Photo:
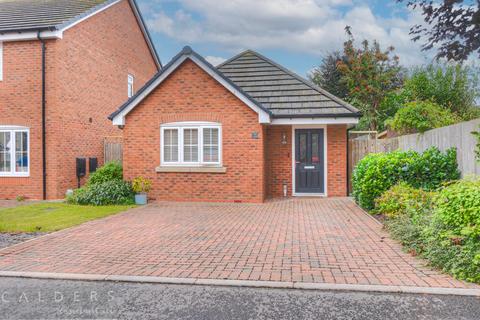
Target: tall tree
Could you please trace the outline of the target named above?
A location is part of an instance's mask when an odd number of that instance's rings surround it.
[[[424,19],[425,25],[418,24],[412,27],[410,31],[415,42],[424,37],[423,51],[438,47],[437,58],[445,58],[448,60],[462,61],[467,59],[470,54],[476,52],[480,57],[480,0],[446,0],[442,1],[424,0],[396,0],[399,2],[406,2],[408,7],[421,10]]]
[[[379,116],[381,113],[381,104],[387,95],[401,86],[402,80],[399,64],[399,58],[394,53],[394,48],[390,47],[386,50],[382,50],[379,43],[375,41],[371,44],[365,39],[359,48],[355,48],[355,40],[349,26],[345,28],[349,39],[344,44],[343,54],[346,58],[346,62],[342,61],[338,62],[338,68],[342,73],[342,79],[349,89],[349,100],[359,107],[368,121],[368,128],[371,130],[377,130],[379,122]]]
[[[454,64],[442,65],[432,64],[425,67],[419,67],[413,70],[411,74],[405,81],[403,90],[410,101],[417,100],[430,101],[434,102],[458,115],[460,119],[467,120],[480,116],[480,110],[476,106],[476,101],[480,96],[480,90],[476,70],[460,64]]]
[[[343,80],[342,82],[342,74],[338,68],[338,64],[341,60],[346,64],[346,58],[338,51],[334,51],[327,54],[322,60],[321,64],[312,71],[309,75],[309,79],[314,83],[331,93],[340,98],[344,99],[348,94],[349,90],[347,86]]]

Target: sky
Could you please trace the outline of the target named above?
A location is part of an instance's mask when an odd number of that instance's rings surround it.
[[[423,21],[420,13],[406,8],[405,3],[398,3],[394,0],[161,0],[137,0],[163,64],[165,64],[187,44],[215,65],[246,49],[251,49],[259,52],[299,74],[304,76],[320,63],[324,55],[335,50],[341,50],[346,37],[344,29],[346,25],[351,26],[355,37],[359,42],[364,39],[378,40],[382,47],[394,46],[402,65],[409,67],[426,64],[432,61],[434,52],[421,52],[421,43],[412,42],[409,33],[410,27]]]

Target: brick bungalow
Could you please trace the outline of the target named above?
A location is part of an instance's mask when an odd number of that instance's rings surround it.
[[[76,158],[92,159],[92,166],[87,165],[87,172],[94,167],[95,158],[100,166],[103,162],[103,139],[108,136],[121,136],[122,132],[111,125],[106,117],[158,72],[161,65],[136,4],[134,0],[1,0],[0,5],[0,199],[7,199],[19,196],[36,199],[46,198],[50,199],[63,198],[66,190],[77,186]]]
[[[123,129],[124,139],[123,159],[125,178],[130,179],[141,176],[151,179],[154,185],[149,197],[160,200],[261,202],[270,197],[295,196],[347,196],[347,128],[357,123],[360,115],[357,109],[258,53],[248,50],[232,58],[215,68],[189,47],[185,48],[131,98],[109,117],[115,125]]]

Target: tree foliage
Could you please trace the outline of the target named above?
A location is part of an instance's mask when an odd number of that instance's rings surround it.
[[[396,0],[400,2],[406,2],[408,7],[421,10],[425,24],[419,24],[412,27],[410,32],[413,36],[414,41],[424,38],[423,50],[429,50],[433,48],[438,48],[437,58],[445,58],[448,60],[462,61],[467,59],[470,54],[475,52],[480,55],[480,0],[448,0],[443,1],[421,0]]]
[[[475,101],[480,95],[478,84],[477,77],[470,69],[459,64],[443,66],[432,64],[425,67],[418,68],[412,71],[411,76],[407,78],[404,84],[404,90],[410,101],[421,100],[434,102],[458,115],[462,120],[468,120],[480,116],[480,110],[475,107]]]
[[[339,61],[337,65],[343,76],[342,80],[347,86],[349,90],[349,100],[361,109],[363,113],[369,120],[369,129],[376,130],[379,122],[378,119],[382,102],[388,94],[396,89],[401,85],[402,81],[399,64],[399,58],[394,53],[394,48],[390,47],[386,50],[382,50],[379,43],[375,41],[371,44],[366,39],[362,42],[360,47],[355,47],[355,40],[349,27],[347,26],[346,31],[349,38],[344,44],[344,54],[346,61]]]
[[[349,91],[347,86],[342,80],[342,74],[336,65],[341,61],[347,64],[346,58],[339,51],[335,51],[327,54],[322,60],[321,64],[313,70],[309,76],[310,80],[317,85],[338,97],[343,99],[347,96]]]
[[[428,130],[454,124],[458,121],[454,114],[447,109],[444,109],[435,103],[427,101],[415,101],[407,104],[403,108],[399,109],[391,121],[387,121],[387,123],[391,129],[400,134],[422,133]]]

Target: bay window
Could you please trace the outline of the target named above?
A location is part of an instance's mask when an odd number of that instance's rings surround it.
[[[161,166],[221,166],[221,126],[217,123],[191,122],[168,123],[161,126]]]
[[[17,127],[4,127],[0,126],[0,176],[29,176],[29,131],[27,128]]]

